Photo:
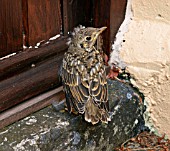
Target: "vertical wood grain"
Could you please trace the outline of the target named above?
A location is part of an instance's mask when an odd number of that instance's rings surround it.
[[[107,27],[106,31],[104,31],[102,35],[103,37],[103,49],[107,55],[109,55],[111,47],[110,38],[110,10],[111,1],[109,0],[93,0],[93,21],[94,27],[101,27],[105,26]]]
[[[56,87],[60,85],[60,80],[59,76],[60,66],[64,53],[68,48],[66,44],[67,40],[68,37],[62,37],[58,39],[53,41],[48,45],[45,45],[37,49],[36,48],[28,49],[10,58],[10,62],[8,59],[0,60],[0,112],[1,112],[22,102],[33,97],[42,93],[48,90]]]
[[[23,0],[23,12],[24,12],[29,14],[24,14],[23,18],[24,22],[25,39],[26,41],[25,43],[28,45],[34,46],[37,42],[39,42],[43,40],[47,41],[49,38],[55,36],[56,34],[60,34],[61,26],[61,15],[60,4],[60,0]]]
[[[98,27],[107,26],[107,30],[103,34],[105,52],[109,55],[112,43],[120,25],[124,19],[126,4],[126,0],[60,0],[0,0],[0,56],[2,56],[22,49],[23,39],[23,32],[25,35],[24,45],[30,45],[34,46],[38,41],[47,40],[54,35],[59,34],[62,26],[65,35],[75,27],[81,24],[81,25]],[[0,60],[0,88],[1,92],[0,99],[0,111],[5,110],[32,97],[48,90],[54,88],[60,84],[59,78],[57,74],[63,55],[67,48],[66,43],[66,39],[62,38],[52,42],[48,45],[41,46],[39,49],[27,49],[11,58],[10,59]],[[30,66],[34,63],[35,67]]]
[[[23,42],[22,37],[22,18],[21,1],[19,0],[0,0],[0,57],[10,54],[17,51],[22,50],[22,46]]]
[[[74,27],[81,25],[88,27],[86,26],[92,26],[92,1],[90,0],[64,0],[62,1],[62,5],[63,23],[63,27],[64,35],[66,35],[69,33],[67,32],[73,31]]]
[[[127,0],[111,0],[110,15],[110,39],[111,41],[109,42],[113,43],[117,32],[125,17],[126,6],[127,4]]]
[[[107,29],[103,34],[103,45],[105,53],[109,56],[111,49],[111,45],[113,44],[116,34],[117,33],[120,26],[124,19],[125,15],[127,0],[92,0],[93,2],[93,24],[95,27],[99,27],[106,26],[107,28]]]

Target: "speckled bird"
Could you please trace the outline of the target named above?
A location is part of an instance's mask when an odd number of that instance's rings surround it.
[[[101,55],[101,50],[97,50],[97,39],[100,35],[107,27],[98,28],[86,27],[88,28],[80,27],[74,30],[72,38],[69,43],[69,47],[67,52],[64,55],[61,74],[63,84],[63,88],[66,96],[66,102],[68,110],[71,113],[73,109],[79,113],[84,115],[85,120],[94,124],[98,123],[100,121],[107,124],[110,119],[108,112],[109,112],[108,91],[104,61]]]

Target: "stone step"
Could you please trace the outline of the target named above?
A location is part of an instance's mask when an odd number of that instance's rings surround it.
[[[60,111],[56,110],[57,104],[55,104],[55,109],[53,106],[49,106],[39,111],[34,113],[27,117],[11,125],[0,130],[0,151],[66,151],[110,151],[131,137],[135,136],[146,128],[145,123],[143,118],[143,114],[145,110],[145,107],[140,97],[134,89],[128,84],[115,80],[108,80],[111,121],[107,124],[101,124],[93,125],[84,121],[84,117],[80,115],[69,114],[68,112],[64,110],[64,102],[60,103]]]

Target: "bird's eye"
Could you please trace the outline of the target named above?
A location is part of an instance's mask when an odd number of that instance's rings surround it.
[[[87,41],[91,40],[91,38],[92,37],[88,36],[86,38]]]

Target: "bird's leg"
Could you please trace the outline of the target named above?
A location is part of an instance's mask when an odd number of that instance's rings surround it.
[[[52,104],[53,108],[58,112],[63,112],[68,111],[67,104],[66,103],[66,99],[63,99],[63,100],[59,102],[53,101]],[[78,115],[78,112],[74,109],[75,108],[71,106],[71,112],[69,113],[74,113],[72,114]]]
[[[71,112],[69,112],[75,114],[73,115],[78,115],[79,113],[73,108],[75,107],[71,107]],[[65,110],[68,111],[67,105],[65,103]]]
[[[67,97],[64,105],[65,107],[65,111],[68,111],[70,113],[74,113],[72,114],[78,115],[78,112],[75,110],[73,102],[68,98]]]

